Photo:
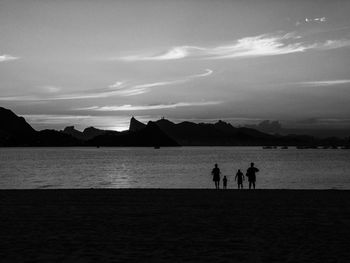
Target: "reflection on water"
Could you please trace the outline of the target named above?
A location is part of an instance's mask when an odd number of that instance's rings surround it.
[[[252,160],[261,171],[258,175],[257,182],[258,188],[321,189],[350,189],[350,150],[322,150],[300,150],[291,148],[287,150],[275,149],[264,150],[256,147],[181,147],[177,148],[162,148],[158,150],[151,148],[12,148],[0,148],[0,188],[142,188],[213,188],[210,172],[214,163],[218,163],[224,175],[228,176],[228,188],[235,188],[234,175],[238,169],[246,170]]]

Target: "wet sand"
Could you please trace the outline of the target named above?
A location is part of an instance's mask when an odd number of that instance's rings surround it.
[[[272,190],[243,191],[231,190],[222,191],[208,190],[92,190],[0,190],[0,262],[188,262],[350,262],[350,191]]]

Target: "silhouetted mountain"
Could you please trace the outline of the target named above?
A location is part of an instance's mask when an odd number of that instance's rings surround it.
[[[198,124],[190,122],[183,122],[176,124],[166,119],[162,119],[155,122],[160,128],[160,129],[167,134],[181,145],[191,146],[212,145],[210,146],[219,145],[223,146],[230,145],[254,145],[261,144],[263,139],[267,143],[274,142],[275,138],[272,136],[252,129],[244,128],[234,128],[231,124],[221,121],[214,124],[210,124],[200,123]]]
[[[66,134],[68,134],[75,138],[80,140],[84,140],[85,139],[84,136],[83,132],[79,131],[74,128],[74,126],[67,126],[67,128],[66,126],[62,132]]]
[[[69,135],[64,134],[60,132],[52,130],[46,130],[38,132],[33,129],[25,120],[23,117],[19,117],[10,110],[0,107],[0,146],[66,146],[81,145],[81,142]]]
[[[263,120],[265,121],[263,121],[256,125],[246,125],[245,127],[258,130],[262,132],[272,134],[281,133],[282,129],[282,125],[277,121]]]
[[[68,134],[66,134],[60,131],[46,129],[41,131],[37,132],[37,140],[36,138],[35,146],[53,146],[57,147],[68,146],[82,146],[83,144],[81,141]]]
[[[102,130],[92,127],[87,127],[89,128],[85,128],[83,132],[84,135],[86,140],[89,140],[97,136],[105,134],[109,131],[105,130]]]
[[[89,127],[87,128],[82,132],[75,129],[74,126],[67,126],[62,132],[66,134],[68,134],[77,139],[85,141],[89,140],[97,136],[105,134],[109,131],[97,129],[93,127]]]
[[[341,139],[335,137],[320,139],[311,136],[290,134],[288,136],[275,134],[276,135],[267,134],[257,130],[245,127],[234,127],[230,124],[222,121],[212,124],[185,122],[176,124],[164,118],[155,122],[151,121],[146,125],[138,121],[134,118],[131,118],[130,126],[131,130],[122,132],[102,130],[91,127],[87,128],[82,132],[77,130],[72,126],[67,127],[62,131],[48,130],[36,131],[26,122],[24,118],[18,116],[11,111],[0,107],[0,146],[111,146],[148,146],[152,147],[171,146],[240,146],[251,146],[292,145],[304,147],[327,146],[337,146],[350,144],[349,138]]]
[[[154,122],[149,122],[144,128],[139,130],[126,132],[113,132],[115,133],[108,132],[107,134],[98,136],[87,142],[90,144],[97,146],[140,146],[145,147],[176,146],[180,145],[163,132],[161,130]]]
[[[34,140],[35,134],[35,130],[27,123],[23,117],[19,117],[10,110],[0,107],[0,145],[4,146],[19,145],[27,145],[30,141]]]
[[[35,140],[36,131],[27,123],[23,117],[19,117],[10,110],[0,107],[0,146],[7,146],[28,145],[31,141]]]
[[[130,121],[129,130],[130,131],[137,131],[142,129],[146,127],[147,126],[143,123],[137,120],[133,117],[132,117]]]
[[[332,127],[328,128],[287,128],[283,127],[281,123],[277,121],[264,120],[256,125],[244,125],[248,128],[255,129],[262,132],[277,135],[275,134],[284,135],[305,135],[312,136],[325,139],[326,138],[335,137],[342,138],[346,138],[350,136],[350,128],[336,128]],[[305,121],[306,124],[309,123]]]

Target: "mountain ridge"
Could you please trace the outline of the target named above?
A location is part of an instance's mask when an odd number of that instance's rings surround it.
[[[18,116],[10,110],[0,107],[0,146],[126,146],[158,147],[169,146],[277,146],[308,146],[323,145],[334,146],[349,145],[349,140],[336,138],[319,139],[311,136],[303,135],[274,135],[265,133],[251,128],[243,127],[235,127],[231,124],[220,120],[215,123],[195,123],[187,121],[176,123],[164,118],[156,121],[150,121],[146,124],[139,121],[133,116],[130,120],[130,130],[122,132],[98,129],[91,126],[86,128],[82,132],[75,129],[74,126],[67,126],[63,131],[49,130],[45,130],[37,131],[28,124],[23,117]]]

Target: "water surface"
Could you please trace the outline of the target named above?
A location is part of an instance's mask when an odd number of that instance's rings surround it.
[[[259,147],[183,147],[155,149],[151,148],[82,148],[0,148],[0,189],[29,188],[212,188],[213,184],[210,172],[214,163],[218,163],[224,175],[228,177],[228,188],[236,188],[234,181],[234,173],[240,168],[245,172],[252,160],[260,170],[257,176],[257,188],[281,189],[350,189],[350,151],[338,149],[310,149],[304,150],[292,148],[286,149],[263,149]],[[244,184],[245,188],[247,184],[245,180]]]

